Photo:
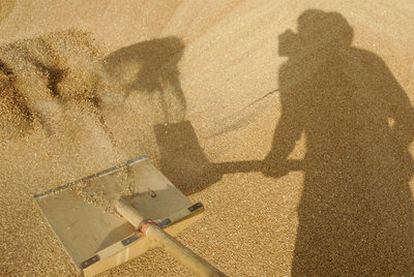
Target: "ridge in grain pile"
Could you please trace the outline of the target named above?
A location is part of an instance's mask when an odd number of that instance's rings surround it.
[[[64,110],[66,105],[76,105],[91,115],[95,114],[99,121],[102,117],[98,114],[101,102],[98,93],[108,87],[104,80],[100,64],[101,55],[91,36],[87,33],[75,30],[49,34],[38,38],[22,40],[0,47],[0,104],[1,108],[0,119],[0,138],[10,138],[25,134],[31,130],[41,128],[49,135],[53,134],[59,127],[61,121],[65,115]]]

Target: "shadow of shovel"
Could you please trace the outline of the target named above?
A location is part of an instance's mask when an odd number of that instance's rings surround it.
[[[261,160],[252,160],[217,163],[211,163],[208,159],[199,143],[194,129],[190,121],[183,121],[178,123],[160,124],[154,126],[154,130],[161,157],[160,162],[160,171],[186,195],[201,191],[220,180],[224,174],[261,171],[267,165]],[[293,171],[302,170],[302,161],[298,160],[289,160],[287,163],[288,170]]]

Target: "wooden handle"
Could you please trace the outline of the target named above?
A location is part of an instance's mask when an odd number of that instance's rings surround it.
[[[188,268],[197,276],[207,277],[208,276],[226,276],[226,275],[213,266],[204,259],[185,246],[173,237],[164,231],[159,227],[155,224],[151,223],[146,223],[144,228],[142,228],[148,238],[154,241],[158,245],[163,248],[171,255],[176,258],[179,262]]]
[[[225,276],[225,275],[191,250],[182,244],[163,230],[152,221],[145,221],[141,214],[127,202],[123,200],[118,200],[115,204],[117,211],[137,229],[156,245],[163,248],[180,262],[191,270],[195,275],[204,277],[207,276]]]
[[[115,207],[118,213],[122,216],[129,222],[137,229],[138,229],[140,224],[144,219],[142,215],[133,207],[123,199],[120,199],[115,202]]]

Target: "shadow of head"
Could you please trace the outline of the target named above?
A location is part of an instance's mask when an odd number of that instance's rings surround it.
[[[352,42],[354,33],[352,28],[344,17],[340,13],[334,12],[324,12],[320,10],[307,10],[299,16],[298,21],[297,33],[295,33],[289,29],[280,35],[279,36],[279,55],[289,57],[308,54],[309,49],[321,48],[329,46],[331,48],[346,47],[350,47]]]

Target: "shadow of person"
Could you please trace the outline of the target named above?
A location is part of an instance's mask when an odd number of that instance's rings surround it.
[[[281,66],[279,75],[282,113],[274,133],[272,148],[266,159],[267,168],[263,173],[276,177],[287,173],[284,165],[287,157],[303,132],[306,140],[306,154],[303,162],[304,185],[298,209],[298,227],[291,272],[293,276],[384,275],[398,275],[414,273],[414,236],[413,199],[409,184],[412,174],[412,158],[408,150],[414,134],[414,113],[408,97],[381,58],[368,51],[352,47],[353,30],[344,17],[339,13],[316,10],[307,10],[298,18],[298,32],[287,31],[279,36],[279,54],[288,57],[287,62]]]

